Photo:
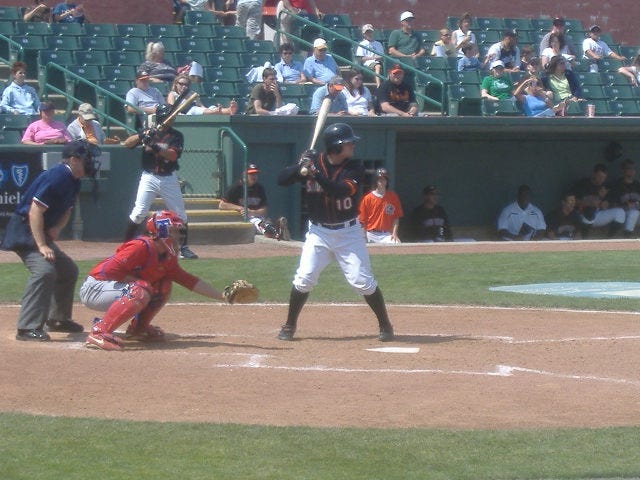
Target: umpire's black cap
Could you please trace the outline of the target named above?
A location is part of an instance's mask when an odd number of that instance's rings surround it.
[[[62,154],[62,158],[72,158],[70,157],[84,158],[90,153],[90,149],[87,141],[82,139],[83,140],[76,140],[72,142],[68,143],[63,147]]]

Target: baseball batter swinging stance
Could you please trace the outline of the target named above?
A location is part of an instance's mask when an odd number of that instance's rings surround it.
[[[292,340],[296,330],[298,316],[311,291],[316,285],[323,269],[335,258],[349,284],[362,295],[377,317],[379,325],[379,340],[384,342],[394,340],[393,328],[389,320],[384,299],[371,270],[369,257],[358,219],[359,187],[364,177],[364,167],[352,158],[357,137],[349,125],[342,123],[336,123],[326,128],[323,133],[326,152],[320,154],[314,150],[306,150],[298,163],[281,170],[278,179],[279,185],[286,186],[301,182],[305,185],[309,211],[309,227],[303,247],[299,265],[293,281],[286,324],[281,329],[278,339],[288,341]]]

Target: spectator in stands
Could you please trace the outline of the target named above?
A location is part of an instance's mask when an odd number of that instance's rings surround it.
[[[204,70],[202,66],[198,62],[192,61],[190,67],[188,74],[191,84],[198,83],[202,83],[204,76]]]
[[[547,66],[545,74],[541,77],[544,89],[553,93],[553,102],[558,103],[564,101],[565,103],[577,101],[581,101],[581,91],[579,81],[572,71],[566,69],[566,60],[561,56],[556,56],[551,58]]]
[[[521,185],[518,189],[517,198],[514,202],[506,206],[501,212],[498,218],[497,225],[498,235],[501,240],[511,241],[515,240],[524,241],[535,240],[541,237],[545,234],[547,227],[544,217],[540,209],[531,203],[531,188],[527,185]]]
[[[618,69],[618,72],[627,77],[631,85],[637,87],[640,83],[640,52],[632,59],[631,65],[627,66],[623,66]]]
[[[535,76],[522,80],[513,93],[517,101],[521,103],[524,112],[526,116],[539,117],[550,117],[554,116],[565,108],[564,102],[554,105],[551,98],[546,94],[539,81]]]
[[[39,104],[40,115],[40,119],[29,124],[26,129],[21,140],[22,144],[32,145],[55,144],[64,144],[71,141],[71,137],[67,131],[65,124],[59,121],[55,120],[54,116],[55,112],[55,107],[52,101],[44,101]]]
[[[256,39],[261,32],[262,28],[262,16],[263,0],[237,0],[236,7],[236,26],[239,26],[245,29],[246,35],[249,39],[253,40]]]
[[[100,145],[105,143],[106,137],[98,120],[91,104],[87,103],[83,103],[78,106],[78,117],[68,125],[67,130],[73,141],[74,140],[85,140],[89,143],[96,145]]]
[[[575,56],[571,54],[567,46],[564,42],[564,38],[562,35],[553,33],[549,37],[549,47],[541,52],[541,57],[542,67],[545,69],[552,57],[560,55],[566,59],[566,69],[571,70],[573,60],[575,59]]]
[[[423,202],[414,208],[407,220],[407,225],[403,228],[409,240],[416,242],[438,242],[453,241],[453,234],[446,210],[439,203],[439,192],[436,186],[428,185],[422,190]]]
[[[505,68],[503,62],[500,60],[494,60],[490,65],[490,75],[483,78],[481,85],[481,97],[493,100],[507,99],[512,97],[513,85],[509,77],[505,75]]]
[[[349,115],[347,100],[343,92],[345,84],[344,79],[340,76],[335,76],[329,80],[326,85],[317,88],[312,97],[311,105],[309,113],[312,115],[317,115],[324,99],[327,97],[331,99],[331,105],[329,109],[329,114],[338,115],[340,116]]]
[[[229,26],[231,25],[235,25],[236,19],[236,0],[209,0],[209,9],[213,12],[223,25]]]
[[[458,22],[458,29],[452,32],[452,42],[456,47],[458,57],[464,56],[462,49],[465,45],[473,44],[477,46],[475,34],[470,29],[472,18],[470,13],[464,13]]]
[[[71,0],[67,0],[58,4],[53,8],[52,12],[53,21],[57,23],[78,23],[82,24],[89,21],[86,17],[83,4],[76,4]]]
[[[534,77],[540,79],[541,79],[543,72],[541,61],[539,57],[531,57],[528,61],[525,66],[525,71],[530,77]]]
[[[288,11],[296,15],[308,15],[313,18],[322,19],[323,14],[317,6],[314,0],[280,0],[277,5],[276,10],[277,20],[280,30],[289,34],[294,33],[294,26],[295,18],[287,14]],[[283,35],[279,40],[280,44],[291,41],[287,35]]]
[[[382,45],[379,41],[374,40],[374,27],[370,24],[364,24],[361,29],[363,39],[357,47],[355,55],[364,66],[372,70],[376,73],[375,80],[377,88],[382,84],[382,56],[384,53],[384,49]]]
[[[590,66],[589,70],[592,72],[599,72],[599,63],[603,58],[608,57],[621,61],[628,60],[625,56],[620,55],[612,50],[604,41],[600,40],[601,28],[597,25],[593,25],[589,30],[588,38],[583,41],[583,48],[584,58],[590,62]]]
[[[418,103],[417,105],[414,89],[404,81],[405,73],[401,66],[397,64],[392,66],[388,73],[388,78],[381,85],[377,92],[377,96],[380,106],[381,113],[385,115],[393,115],[407,117],[412,117],[418,115]]]
[[[23,17],[23,22],[40,22],[51,23],[51,8],[44,3],[39,0],[33,0],[33,4],[31,7],[27,7],[24,12]]]
[[[293,56],[294,52],[294,48],[292,44],[288,43],[282,43],[279,48],[281,59],[274,67],[277,75],[278,82],[288,84],[306,83],[307,79],[304,73],[304,68],[301,62],[295,60]]]
[[[360,116],[375,116],[375,111],[373,105],[373,100],[370,90],[363,84],[363,73],[352,69],[346,73],[346,88],[343,89],[343,94],[347,101],[349,115]]]
[[[609,189],[606,183],[608,172],[606,165],[600,163],[595,165],[590,176],[582,179],[575,183],[569,191],[575,195],[577,203],[577,208],[582,225],[582,237],[586,239],[592,227],[603,227],[608,226],[608,237],[614,237],[624,227],[625,219],[625,210],[619,207],[611,208],[607,197]]]
[[[160,42],[148,42],[145,54],[145,61],[141,64],[139,68],[148,72],[150,82],[156,83],[165,82],[172,82],[177,74],[177,72],[175,68],[167,63],[164,57],[165,51],[164,45]]]
[[[441,29],[439,33],[440,33],[440,39],[434,43],[430,55],[432,56],[449,58],[447,57],[457,57],[457,52],[456,45],[452,42],[451,38],[451,34],[450,30],[446,29]]]
[[[552,34],[563,38],[562,44],[566,47],[568,54],[575,56],[577,52],[575,47],[569,38],[565,36],[565,29],[566,23],[563,17],[557,17],[553,19],[551,31],[547,32],[540,42],[538,51],[541,55],[543,51],[551,46],[550,42]]]
[[[255,85],[252,90],[246,112],[248,114],[267,115],[271,115],[273,111],[281,107],[283,103],[281,93],[277,82],[275,69],[268,67],[262,71],[262,83]]]
[[[520,70],[525,72],[528,70],[528,66],[532,58],[535,58],[532,46],[528,45],[524,45],[520,50]]]
[[[507,30],[502,34],[502,40],[492,45],[487,52],[485,63],[490,64],[494,61],[499,60],[503,63],[505,72],[516,72],[520,70],[521,57],[519,48],[517,45],[517,36],[513,31]]]
[[[565,193],[561,201],[560,206],[550,212],[546,215],[547,229],[546,234],[548,239],[555,240],[570,240],[580,238],[581,224],[580,218],[576,210],[576,197],[571,193]]]
[[[401,29],[391,31],[388,41],[388,54],[399,59],[403,63],[415,68],[416,64],[416,59],[425,55],[426,51],[423,46],[422,39],[413,29],[414,14],[409,11],[405,11],[400,16]],[[412,86],[414,78],[414,73],[409,71],[405,71],[405,81]]]
[[[462,47],[463,56],[458,58],[457,67],[457,71],[476,71],[480,70],[481,66],[480,62],[478,58],[478,54],[477,45],[474,43],[468,43]]]
[[[331,55],[327,53],[327,41],[321,38],[316,38],[313,44],[313,54],[307,58],[304,63],[303,70],[304,74],[307,78],[307,80],[317,85],[324,85],[339,72],[337,64]]]
[[[608,195],[613,205],[623,208],[626,214],[624,232],[624,236],[628,238],[633,237],[636,226],[640,217],[640,183],[636,178],[636,170],[634,162],[630,159],[625,159],[621,165],[622,175],[612,186]]]
[[[18,115],[35,115],[39,110],[39,101],[38,96],[34,88],[26,83],[26,74],[27,66],[24,62],[18,61],[13,63],[10,70],[12,81],[4,90],[0,102],[0,112],[5,113],[12,113]]]
[[[206,107],[199,98],[194,101],[189,109],[184,112],[187,115],[206,115],[215,114],[232,115],[237,113],[237,102],[234,100],[231,101],[229,107],[222,107],[221,105]],[[174,105],[180,96],[184,94],[183,98],[190,94],[190,87],[191,83],[188,74],[178,74],[175,78],[173,82],[171,91],[167,94],[166,103],[170,105]]]
[[[144,112],[144,114],[155,114],[157,105],[164,104],[164,98],[161,92],[156,88],[150,85],[150,75],[146,70],[138,69],[136,73],[135,86],[126,93],[126,102],[136,107]],[[125,110],[130,113],[137,115],[137,128],[144,126],[144,116],[134,108],[129,105],[125,105]]]

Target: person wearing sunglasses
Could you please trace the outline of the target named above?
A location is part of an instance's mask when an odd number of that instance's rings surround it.
[[[457,52],[456,45],[452,41],[452,36],[450,30],[446,29],[440,29],[440,39],[434,43],[431,52],[431,56],[442,57],[457,57]]]
[[[189,109],[184,113],[187,115],[206,115],[215,114],[232,115],[237,112],[237,101],[232,100],[227,108],[220,105],[206,107],[199,98],[194,101]],[[190,89],[191,83],[188,74],[179,74],[174,80],[171,91],[167,94],[166,103],[173,106],[181,95],[187,96]]]
[[[305,83],[307,79],[303,71],[303,66],[301,62],[294,59],[294,49],[292,44],[288,43],[283,43],[279,48],[281,59],[274,67],[275,68],[278,82],[283,83],[295,84],[298,83]]]

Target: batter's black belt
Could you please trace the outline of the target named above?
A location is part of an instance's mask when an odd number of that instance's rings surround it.
[[[146,172],[153,175],[162,176],[171,176],[173,172],[156,172],[149,170],[145,170],[145,172]]]
[[[332,230],[338,230],[353,226],[358,222],[355,218],[348,221],[339,223],[330,223],[332,224],[322,223],[311,220],[311,223],[317,226]]]

